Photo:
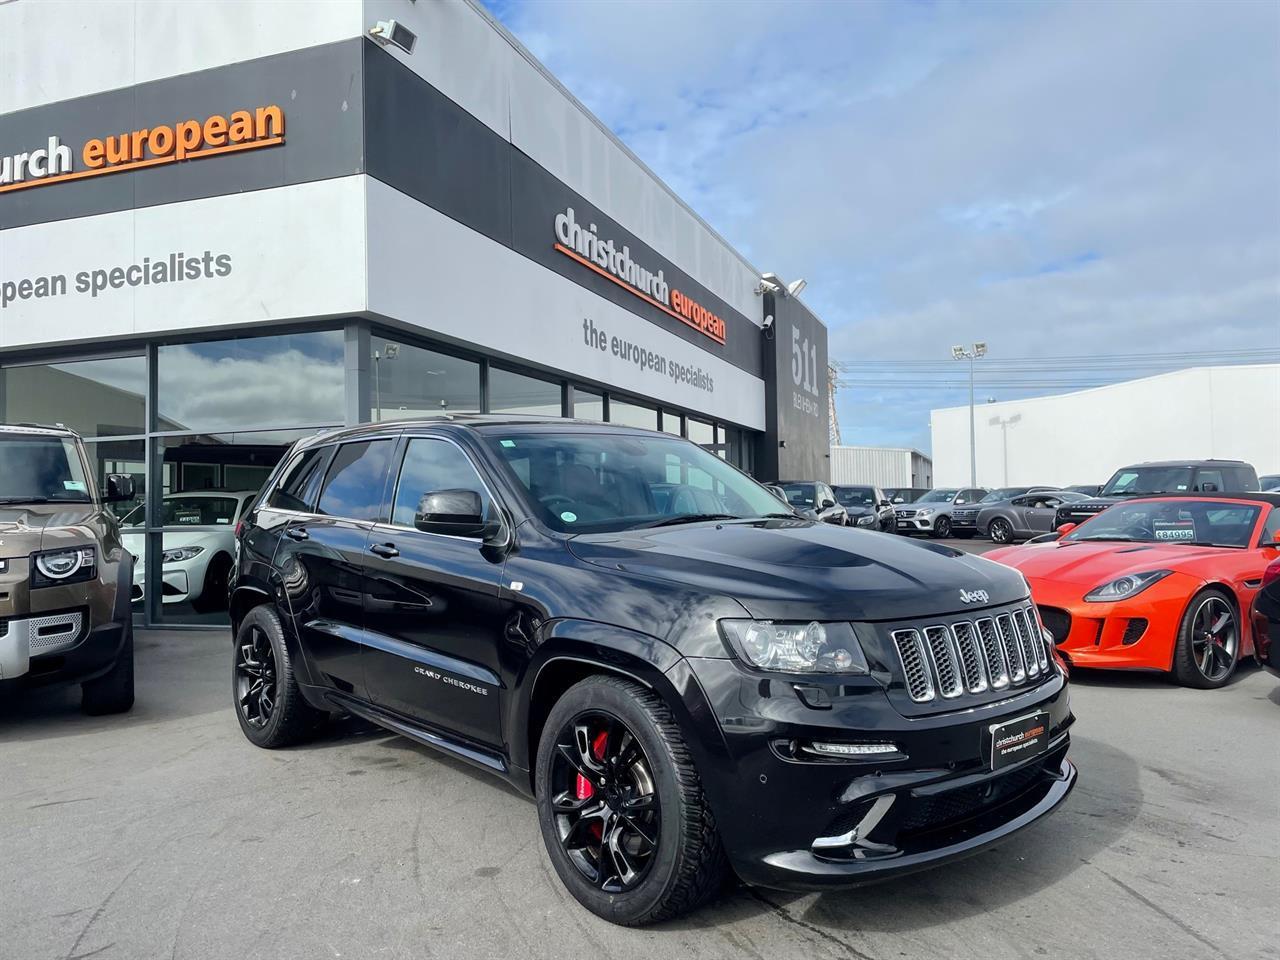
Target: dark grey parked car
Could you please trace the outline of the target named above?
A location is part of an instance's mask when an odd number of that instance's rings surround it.
[[[995,543],[1008,544],[1051,532],[1054,528],[1054,521],[1057,510],[1062,504],[1087,499],[1084,494],[1061,490],[1028,493],[1000,502],[986,504],[978,513],[976,523],[979,534],[989,538]]]

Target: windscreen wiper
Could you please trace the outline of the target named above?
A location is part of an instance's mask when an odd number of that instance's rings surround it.
[[[54,502],[51,498],[45,497],[0,497],[0,504],[46,504]]]
[[[632,529],[650,528],[687,523],[722,520],[737,520],[742,518],[736,515],[720,513],[704,513],[702,514],[688,514],[665,517],[657,520],[641,524]]]

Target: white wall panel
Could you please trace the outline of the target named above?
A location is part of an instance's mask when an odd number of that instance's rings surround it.
[[[371,178],[367,180],[369,239],[369,310],[421,329],[579,376],[756,429],[764,428],[764,382],[541,266]],[[670,361],[705,370],[715,381],[711,394],[653,370],[646,370],[583,343],[583,319],[588,319],[608,335],[620,337]]]
[[[0,114],[103,91],[353,37],[362,33],[362,0],[90,0],[14,0],[0,5]]]
[[[978,405],[976,421],[978,484],[988,486],[1042,483],[1068,484],[1105,482],[1119,467],[1140,461],[1208,458],[1243,459],[1253,464],[1260,474],[1280,472],[1280,432],[1273,427],[1280,410],[1280,364],[1191,369],[1069,394]],[[935,481],[939,486],[969,483],[969,422],[967,406],[932,410],[931,421]],[[1013,416],[1021,418],[1004,428],[990,423],[994,417],[1007,422]]]
[[[0,232],[0,300],[6,283],[55,275],[66,276],[67,293],[40,299],[14,300],[0,311],[0,347],[34,346],[198,329],[365,310],[364,177],[357,176],[30,226]],[[101,290],[97,296],[75,290],[76,274],[166,259],[174,252],[199,256],[206,250],[231,257],[229,275]]]

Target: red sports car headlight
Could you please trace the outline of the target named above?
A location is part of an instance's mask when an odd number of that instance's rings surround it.
[[[1125,575],[1101,585],[1085,595],[1084,600],[1090,602],[1109,602],[1126,599],[1136,595],[1160,580],[1170,575],[1173,571],[1165,569]]]

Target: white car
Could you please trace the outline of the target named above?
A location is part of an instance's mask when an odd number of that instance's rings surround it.
[[[207,490],[170,494],[164,497],[163,523],[166,528],[192,526],[190,532],[165,532],[163,536],[162,602],[166,604],[189,603],[200,612],[219,610],[225,607],[228,579],[234,564],[236,525],[258,491]],[[122,538],[126,547],[136,558],[132,591],[132,602],[142,602],[145,571],[143,533],[128,530],[142,527],[144,506],[139,505],[122,520]]]

